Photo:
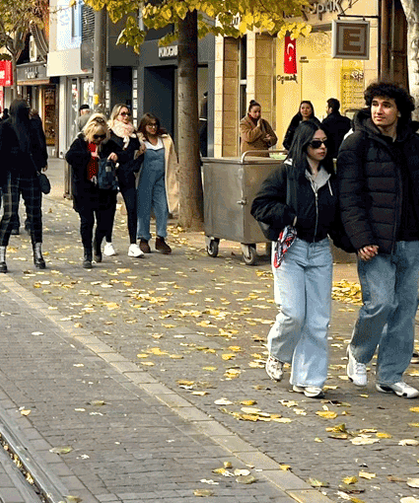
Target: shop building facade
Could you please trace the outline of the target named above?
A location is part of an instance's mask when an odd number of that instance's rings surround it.
[[[246,114],[249,101],[253,98],[261,104],[262,114],[274,128],[279,139],[276,148],[282,149],[282,141],[291,118],[296,114],[301,100],[309,100],[313,103],[317,119],[322,120],[326,115],[326,100],[332,97],[339,99],[342,113],[350,116],[364,105],[363,94],[365,87],[380,76],[390,78],[394,81],[407,85],[406,56],[406,24],[400,0],[380,0],[376,1],[362,0],[311,1],[305,11],[305,16],[294,21],[305,21],[313,27],[308,37],[300,36],[296,41],[296,73],[284,73],[284,58],[288,56],[285,40],[267,34],[249,33],[240,40],[218,37],[216,41],[214,150],[215,156],[236,156],[240,153],[239,121]],[[332,57],[332,22],[338,19],[353,21],[367,20],[370,24],[369,59],[337,59]]]

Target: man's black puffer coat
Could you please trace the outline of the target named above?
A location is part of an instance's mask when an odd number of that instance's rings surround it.
[[[354,132],[344,140],[339,151],[337,162],[337,170],[339,185],[341,216],[345,231],[355,249],[358,250],[368,245],[378,245],[380,253],[391,253],[394,249],[399,229],[402,207],[402,178],[401,170],[408,170],[404,179],[408,179],[412,185],[414,209],[417,221],[419,221],[419,136],[415,133],[411,124],[399,125],[397,137],[394,145],[390,137],[382,135],[371,119],[369,111],[363,110],[358,113],[354,120]]]

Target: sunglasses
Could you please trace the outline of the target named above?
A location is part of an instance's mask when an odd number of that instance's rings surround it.
[[[106,134],[101,135],[95,134],[93,135],[93,139],[104,139],[106,138]]]
[[[147,126],[155,128],[154,127],[158,128],[157,127],[159,126],[155,123],[149,123],[151,124],[147,124]]]
[[[131,113],[129,112],[121,112],[120,115],[123,116],[131,116]]]
[[[313,140],[307,144],[313,148],[313,149],[317,149],[321,147],[322,143],[327,149],[328,145],[328,140]]]

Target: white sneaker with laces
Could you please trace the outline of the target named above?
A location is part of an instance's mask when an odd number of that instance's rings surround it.
[[[310,385],[306,386],[293,385],[293,391],[299,393],[304,393],[305,396],[309,398],[322,398],[324,397],[324,393],[321,387],[311,386]]]
[[[116,255],[116,252],[114,248],[112,243],[110,243],[106,242],[103,253],[107,256],[112,256]]]
[[[349,345],[347,349],[347,355],[348,359],[347,368],[347,375],[352,382],[357,386],[363,387],[367,385],[367,374],[366,365],[361,363],[357,362],[353,356]]]
[[[284,363],[272,356],[269,356],[266,362],[265,368],[267,373],[270,378],[271,379],[278,382],[282,379],[283,375],[283,369]]]
[[[128,255],[130,257],[136,257],[134,258],[143,257],[144,255],[144,253],[137,244],[134,243],[129,246]]]
[[[377,383],[376,388],[379,392],[386,393],[395,393],[397,396],[412,399],[410,398],[415,398],[419,396],[419,391],[415,388],[402,381],[396,383],[390,384],[381,384]]]

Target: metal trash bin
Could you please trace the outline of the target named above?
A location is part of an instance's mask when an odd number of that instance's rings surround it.
[[[268,151],[274,153],[276,158],[270,157],[251,157],[252,151],[245,152],[240,158],[203,158],[204,213],[206,248],[208,256],[217,257],[220,238],[241,243],[244,263],[252,266],[257,260],[256,243],[269,243],[261,231],[259,226],[250,213],[251,204],[258,191],[261,184],[273,170],[279,166],[285,157],[285,151]]]

